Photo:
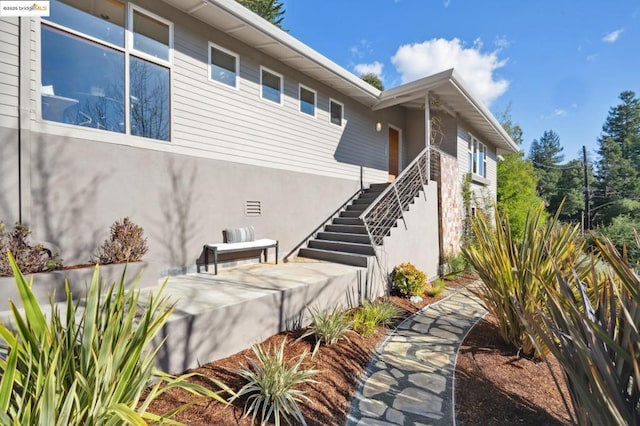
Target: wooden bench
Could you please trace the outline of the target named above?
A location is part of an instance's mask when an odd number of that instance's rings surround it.
[[[209,243],[204,245],[203,249],[205,257],[205,271],[208,271],[209,259],[209,253],[213,252],[214,270],[214,274],[218,274],[219,255],[229,253],[246,253],[258,251],[261,263],[263,254],[266,263],[269,248],[275,248],[275,262],[278,263],[278,241],[271,239],[255,239],[253,226],[241,228],[228,228],[223,231],[223,243]]]

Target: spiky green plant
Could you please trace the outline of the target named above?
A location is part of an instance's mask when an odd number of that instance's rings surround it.
[[[497,318],[500,334],[504,340],[512,344],[524,354],[528,356],[540,356],[535,350],[535,346],[516,309],[516,303],[526,312],[534,313],[538,305],[543,306],[547,293],[540,290],[543,284],[555,282],[556,265],[562,270],[574,269],[579,277],[587,275],[589,262],[584,252],[584,243],[578,227],[561,224],[558,219],[558,215],[546,221],[542,207],[537,210],[529,213],[525,221],[522,239],[513,238],[508,218],[495,210],[497,223],[493,223],[490,218],[480,215],[472,221],[475,244],[463,248],[463,252],[482,280],[482,284],[475,292],[487,309]]]
[[[291,418],[306,426],[306,422],[298,405],[302,400],[309,401],[304,391],[295,388],[305,383],[316,383],[312,378],[319,371],[304,368],[304,363],[308,354],[306,351],[288,363],[285,359],[284,352],[286,339],[283,339],[281,346],[277,349],[264,350],[261,345],[254,345],[252,349],[257,359],[248,358],[249,365],[242,369],[234,370],[247,382],[231,400],[248,395],[244,408],[244,416],[252,415],[252,423],[260,414],[260,425],[266,424],[272,417],[276,426],[280,425],[282,418],[289,424]]]
[[[14,325],[10,326],[0,323],[0,341],[7,355],[0,360],[0,424],[86,425],[145,424],[145,421],[160,421],[201,400],[203,395],[225,402],[221,396],[201,386],[187,382],[188,376],[174,377],[158,371],[154,366],[154,358],[160,346],[154,347],[153,341],[173,310],[166,298],[151,295],[143,309],[139,305],[139,291],[125,291],[124,273],[119,282],[108,287],[106,291],[101,289],[99,271],[96,266],[86,299],[75,302],[67,282],[65,314],[52,303],[48,320],[25,278],[17,266],[12,254],[8,253],[23,307],[23,314],[14,303],[10,302]],[[148,412],[149,405],[163,393],[174,387],[180,387],[198,396],[192,402],[162,416]],[[158,382],[149,389],[153,377]],[[144,401],[141,396],[147,390]]]
[[[335,306],[329,310],[321,310],[317,308],[311,308],[309,311],[312,321],[306,332],[297,340],[310,336],[315,336],[316,342],[312,355],[315,356],[321,344],[332,345],[336,343],[341,339],[348,339],[346,335],[352,328],[352,323],[347,310],[340,306]]]
[[[446,286],[445,282],[441,279],[437,279],[427,284],[427,286],[425,292],[428,296],[432,297],[436,297],[440,295],[444,290]]]
[[[375,302],[366,301],[357,309],[353,312],[353,329],[359,334],[365,337],[373,333],[379,325],[390,325],[393,321],[401,316],[404,311],[389,301],[373,301]]]
[[[529,332],[540,337],[540,344],[546,345],[558,360],[564,372],[577,422],[581,425],[640,425],[640,279],[638,271],[629,266],[626,258],[619,253],[612,241],[595,239],[595,243],[605,265],[594,263],[589,279],[581,280],[572,273],[561,270],[557,270],[557,281],[560,291],[547,285],[543,288],[548,294],[546,306],[537,305],[535,314],[521,309],[520,313]],[[640,249],[640,238],[636,235],[637,244]]]

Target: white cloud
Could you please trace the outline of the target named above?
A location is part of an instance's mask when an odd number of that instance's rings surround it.
[[[444,3],[444,7],[447,8],[448,8],[451,2],[451,0],[445,0]]]
[[[586,57],[587,61],[588,61],[592,62],[596,60],[599,55],[596,52],[595,54],[591,54]]]
[[[401,81],[405,83],[452,68],[461,76],[471,91],[489,106],[497,98],[506,92],[509,85],[509,81],[495,77],[494,72],[505,65],[507,61],[499,59],[496,52],[486,53],[481,52],[482,43],[479,38],[474,41],[473,47],[465,48],[459,39],[448,40],[439,38],[413,44],[400,46],[391,61],[401,76]]]
[[[366,63],[356,64],[354,67],[355,72],[359,75],[367,74],[371,73],[376,75],[382,79],[382,75],[384,64],[378,61],[376,61],[372,63]]]
[[[365,39],[361,39],[359,43],[351,47],[350,50],[352,57],[357,58],[363,58],[366,54],[374,53],[371,44]]]
[[[565,116],[567,113],[567,111],[563,109],[558,108],[554,110],[553,115],[557,117],[560,116]]]
[[[510,47],[511,43],[511,41],[505,36],[507,35],[503,35],[501,36],[497,36],[494,40],[494,45],[495,45],[497,49],[501,50]]]
[[[622,33],[623,33],[624,29],[620,28],[604,35],[602,39],[602,41],[609,43],[615,43]]]

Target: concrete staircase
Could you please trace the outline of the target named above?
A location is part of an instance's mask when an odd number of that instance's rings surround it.
[[[324,230],[317,233],[316,237],[309,241],[307,247],[300,249],[297,256],[362,267],[367,267],[370,258],[375,255],[375,249],[372,245],[363,222],[359,217],[369,206],[387,187],[388,183],[381,184],[373,184],[367,189],[361,193],[359,197],[339,213],[338,217],[334,218],[331,224],[325,225]]]

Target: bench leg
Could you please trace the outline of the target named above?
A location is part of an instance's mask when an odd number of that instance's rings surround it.
[[[205,260],[205,272],[208,272],[208,255],[209,249],[206,245],[204,248]]]
[[[218,273],[218,255],[217,248],[215,248],[213,249],[214,253],[214,275],[217,275]]]
[[[276,244],[275,249],[275,263],[278,264],[278,244]]]

